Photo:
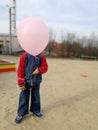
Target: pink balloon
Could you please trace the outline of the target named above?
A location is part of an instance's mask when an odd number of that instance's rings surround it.
[[[41,53],[46,47],[48,43],[49,39],[49,32],[47,27],[43,21],[37,18],[30,18],[26,19],[22,22],[20,24],[17,31],[17,35],[19,43],[24,50],[30,54],[35,56]]]

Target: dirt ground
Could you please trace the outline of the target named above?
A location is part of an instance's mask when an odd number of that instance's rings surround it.
[[[49,69],[47,73],[43,75],[43,81],[41,84],[41,88],[40,92],[41,96],[42,112],[44,115],[44,117],[40,119],[36,117],[33,116],[32,113],[29,113],[20,124],[15,124],[14,120],[16,116],[17,112],[19,94],[20,90],[18,89],[16,72],[12,72],[0,73],[0,130],[16,130],[14,129],[21,130],[98,130],[98,61],[76,60],[57,59],[53,59],[47,58]],[[6,59],[18,63],[19,59],[19,57],[11,56],[6,56],[0,55],[0,59]],[[86,72],[87,76],[88,77],[82,77],[81,74]]]

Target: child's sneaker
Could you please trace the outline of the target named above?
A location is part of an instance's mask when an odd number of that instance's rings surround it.
[[[43,114],[41,113],[34,113],[35,116],[36,114],[36,116],[41,118],[42,116],[43,118]]]
[[[15,119],[15,123],[20,123],[22,121],[23,117],[21,116],[17,116]]]

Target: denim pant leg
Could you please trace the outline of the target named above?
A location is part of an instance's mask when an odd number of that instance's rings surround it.
[[[26,91],[21,91],[19,99],[18,113],[19,116],[23,116],[27,114],[28,114],[29,104],[30,90],[28,89],[24,90]]]
[[[41,108],[40,103],[40,83],[36,84],[35,84],[32,89],[31,92],[31,102],[30,111],[35,113],[39,113]]]

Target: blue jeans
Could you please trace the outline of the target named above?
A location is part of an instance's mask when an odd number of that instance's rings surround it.
[[[33,87],[32,87],[28,85],[26,85],[26,90],[25,91],[21,91],[19,99],[18,114],[19,116],[23,116],[27,114],[28,114],[29,110],[29,101],[30,97],[31,97],[30,110],[31,112],[35,113],[39,113],[41,108],[40,103],[40,83],[35,84]],[[31,96],[30,95],[31,93]]]

